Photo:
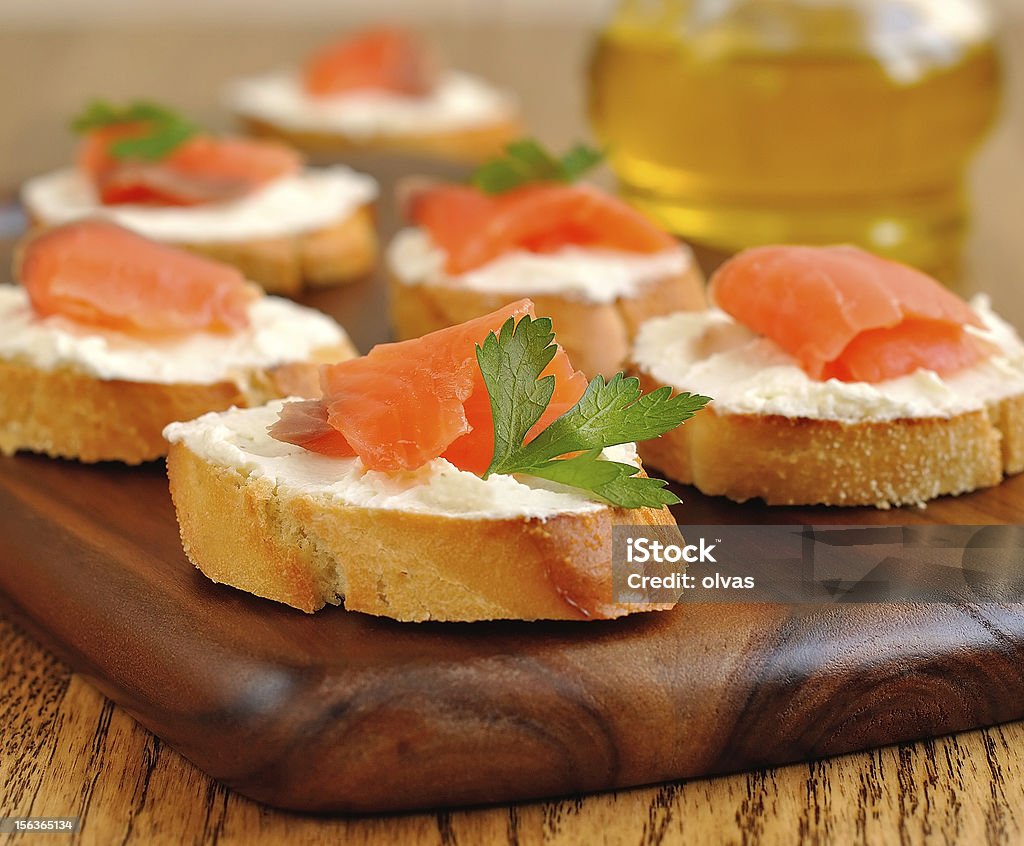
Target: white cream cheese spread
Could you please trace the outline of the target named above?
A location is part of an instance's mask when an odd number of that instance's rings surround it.
[[[595,303],[610,303],[619,298],[633,296],[643,285],[686,272],[693,260],[690,250],[683,246],[651,254],[643,254],[569,245],[549,254],[515,250],[465,274],[450,276],[444,273],[445,254],[430,238],[429,234],[420,228],[406,228],[398,233],[389,246],[387,253],[389,269],[399,281],[409,285],[425,283],[486,292],[502,292],[517,296],[554,294]]]
[[[280,494],[308,496],[323,500],[326,505],[343,505],[472,519],[550,518],[562,514],[594,513],[608,507],[579,491],[530,477],[495,474],[485,480],[438,457],[415,471],[384,472],[368,470],[359,458],[326,456],[272,439],[266,430],[277,420],[283,401],[274,401],[262,407],[206,414],[192,421],[169,424],[163,434],[172,443],[181,443],[205,461],[233,468],[244,476],[267,479]],[[626,463],[637,463],[635,444],[627,444],[605,449],[604,457]]]
[[[331,97],[311,97],[304,90],[299,76],[295,72],[286,71],[235,80],[229,87],[226,96],[228,106],[238,114],[292,130],[341,134],[360,139],[368,139],[378,135],[393,135],[444,132],[478,128],[507,120],[514,116],[515,104],[510,96],[475,76],[455,71],[444,72],[433,90],[426,96],[411,96],[382,91],[359,91]]]
[[[347,335],[335,321],[320,312],[277,297],[265,296],[249,304],[250,327],[236,332],[199,332],[158,339],[141,338],[121,332],[82,325],[58,316],[41,318],[34,313],[24,288],[0,284],[0,358],[22,362],[43,370],[71,367],[101,380],[118,380],[166,384],[175,383],[208,384],[229,380],[244,387],[246,371],[306,360],[315,349],[342,343]]]
[[[669,315],[648,321],[640,328],[632,356],[633,362],[659,382],[713,397],[715,410],[721,413],[769,415],[850,422],[950,416],[974,410],[1011,395],[1024,393],[1024,346],[1012,327],[994,313],[986,296],[977,296],[971,303],[987,328],[976,333],[998,346],[999,352],[973,366],[945,377],[924,368],[904,377],[873,383],[811,379],[792,358],[769,339],[757,336],[718,309]]]
[[[247,196],[227,202],[185,207],[168,207],[137,205],[102,205],[89,179],[77,169],[69,168],[30,179],[22,188],[22,201],[30,214],[48,225],[56,225],[85,217],[100,216],[155,240],[190,243],[233,241],[279,237],[318,229],[335,223],[376,199],[378,191],[375,179],[342,166],[318,169],[310,168],[297,174],[276,179]]]

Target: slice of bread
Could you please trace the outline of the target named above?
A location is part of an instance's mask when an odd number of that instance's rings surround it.
[[[419,155],[469,164],[476,164],[501,154],[508,143],[522,136],[523,130],[518,120],[510,118],[475,127],[431,132],[378,133],[367,137],[360,137],[322,131],[295,129],[260,119],[242,115],[238,117],[244,131],[249,135],[282,140],[317,159],[334,160],[355,153],[376,153],[380,152]]]
[[[163,383],[100,379],[72,365],[45,370],[19,359],[0,359],[0,380],[5,387],[0,393],[0,452],[7,455],[23,450],[86,462],[113,461],[136,464],[165,456],[168,446],[161,432],[172,421],[190,419],[210,411],[261,404],[272,398],[293,395],[312,397],[319,395],[319,364],[355,357],[355,349],[347,339],[337,345],[315,350],[308,360],[226,374],[222,381],[207,384]]]
[[[389,271],[390,314],[397,340],[413,338],[487,314],[522,296],[530,296],[538,313],[550,317],[559,343],[566,351],[574,366],[591,377],[599,373],[609,377],[619,371],[627,358],[633,338],[641,325],[652,317],[680,310],[700,309],[705,306],[703,276],[694,261],[684,272],[637,285],[635,293],[606,302],[591,301],[567,294],[533,292],[525,288],[520,292],[488,292],[455,284],[426,281],[410,283]]]
[[[378,249],[373,207],[365,205],[324,227],[278,237],[176,244],[186,249],[235,266],[249,279],[260,284],[268,293],[296,296],[309,287],[326,287],[354,282],[368,275],[376,264]]]
[[[766,415],[718,413],[712,404],[681,428],[639,446],[643,460],[675,480],[694,485],[705,494],[725,496],[738,502],[761,497],[768,505],[871,505],[881,508],[905,504],[919,504],[944,494],[959,494],[998,484],[1004,475],[1024,471],[1024,396],[1015,396],[980,410],[943,418],[906,419],[857,423]],[[646,391],[661,384],[637,370]]]
[[[1005,475],[1024,471],[1024,390],[967,403],[961,410],[906,416],[879,413],[866,402],[859,419],[832,419],[824,415],[743,412],[732,405],[713,402],[684,426],[638,446],[645,461],[676,481],[694,485],[707,495],[723,495],[739,502],[758,497],[770,505],[865,505],[887,508],[892,505],[921,504],[940,495],[963,493],[998,484]],[[651,362],[639,363],[636,348],[630,369],[648,391],[667,383],[665,370],[653,374]],[[715,396],[715,386],[706,380],[706,369],[696,384],[671,384],[678,391],[695,391]],[[713,340],[704,339],[692,345],[709,357],[723,348]],[[659,330],[659,335],[683,338],[687,330],[681,326],[678,332]],[[646,334],[653,326],[641,331],[641,344],[655,336]],[[799,404],[799,388],[794,387],[789,399]],[[750,380],[750,370],[743,370],[736,378]],[[857,388],[852,386],[849,403],[856,403]],[[760,384],[769,385],[768,365]],[[998,387],[998,378],[985,383]],[[642,356],[652,354],[649,343]]]
[[[265,431],[264,409],[252,409],[170,426],[167,468],[184,548],[190,560],[211,579],[311,613],[327,604],[343,604],[347,609],[404,621],[470,621],[496,619],[590,620],[612,618],[639,611],[666,610],[671,605],[618,603],[613,598],[611,556],[613,524],[660,526],[678,543],[679,535],[669,509],[622,509],[596,505],[537,516],[458,516],[446,501],[446,510],[432,512],[419,507],[356,503],[338,492],[352,459],[326,459],[271,440],[255,444],[256,434],[244,437],[258,458],[272,455],[300,474],[314,462],[316,484],[294,484],[285,476],[230,460],[221,447],[205,448],[198,440],[206,423],[231,428],[229,417],[262,415],[254,431]],[[338,462],[338,484],[329,490],[324,487],[332,462]],[[385,482],[383,490],[409,485],[408,472]]]

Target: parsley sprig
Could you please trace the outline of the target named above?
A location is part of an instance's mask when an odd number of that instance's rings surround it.
[[[484,478],[493,473],[531,475],[585,490],[614,505],[627,508],[658,507],[679,502],[662,480],[638,476],[639,467],[600,458],[604,447],[657,437],[683,423],[710,401],[708,397],[684,393],[673,396],[668,386],[642,396],[638,380],[619,373],[607,383],[601,375],[594,378],[576,405],[552,423],[528,443],[523,443],[551,401],[555,385],[555,376],[540,376],[556,354],[551,319],[524,316],[517,323],[509,317],[496,336],[492,331],[475,353],[489,394],[494,424],[495,453]]]
[[[147,161],[160,161],[199,132],[199,128],[179,114],[159,104],[149,101],[136,101],[124,106],[118,106],[103,100],[95,100],[73,119],[71,127],[76,134],[83,134],[96,129],[119,124],[139,124],[144,130],[138,136],[116,140],[109,148],[110,155],[117,159],[139,159]]]
[[[499,194],[531,182],[555,182],[572,183],[603,160],[604,155],[601,151],[579,143],[561,157],[556,158],[533,139],[521,139],[507,144],[505,156],[485,163],[474,172],[471,180],[474,187],[488,194]]]

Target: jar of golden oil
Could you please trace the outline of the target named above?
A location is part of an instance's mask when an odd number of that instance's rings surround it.
[[[724,252],[764,243],[854,243],[950,279],[957,273],[965,223],[964,176],[966,166],[993,119],[998,102],[999,70],[987,8],[974,0],[624,0],[598,41],[590,67],[590,112],[595,131],[605,145],[625,196],[679,235]]]

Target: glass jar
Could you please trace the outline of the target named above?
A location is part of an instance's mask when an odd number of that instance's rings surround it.
[[[764,243],[854,243],[950,279],[958,269],[965,224],[964,175],[966,166],[993,119],[998,103],[999,70],[988,9],[975,0],[625,0],[597,43],[590,69],[590,115],[627,198],[683,237],[725,252]]]

